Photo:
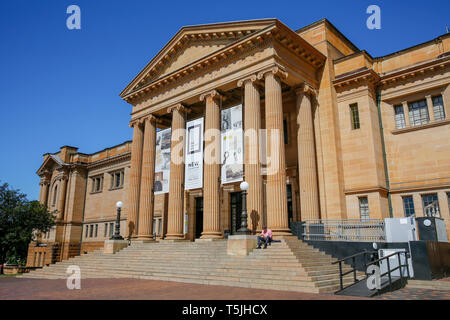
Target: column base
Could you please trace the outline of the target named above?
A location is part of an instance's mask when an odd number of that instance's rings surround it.
[[[222,233],[220,232],[202,232],[200,239],[222,239],[223,237]]]
[[[243,235],[233,235],[228,237],[227,244],[227,254],[235,256],[246,256],[257,247],[257,236]]]
[[[224,240],[224,238],[222,237],[220,238],[199,238],[195,239],[195,242],[208,242],[217,241]]]
[[[185,238],[183,234],[167,234],[165,238],[163,239],[166,240],[185,240]]]

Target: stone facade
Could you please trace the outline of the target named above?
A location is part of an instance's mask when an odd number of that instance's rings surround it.
[[[184,190],[184,135],[175,129],[185,129],[187,121],[205,117],[205,130],[220,130],[220,110],[243,104],[243,130],[255,132],[254,141],[246,135],[244,141],[244,179],[250,183],[247,200],[248,225],[256,233],[266,224],[279,237],[290,237],[290,222],[311,219],[346,219],[402,217],[408,214],[422,216],[427,212],[443,217],[450,235],[450,35],[444,35],[430,41],[386,56],[375,58],[357,48],[325,18],[294,32],[275,18],[187,27],[182,28],[120,94],[131,106],[132,141],[90,155],[79,153],[77,148],[65,146],[58,153],[46,154],[38,173],[41,177],[40,201],[59,214],[56,228],[30,245],[28,265],[42,265],[38,254],[47,250],[45,264],[102,247],[104,239],[109,239],[116,212],[115,201],[123,201],[121,233],[132,240],[151,241],[155,239],[172,241],[222,238],[233,230],[241,204],[239,183],[220,184],[220,163],[204,163],[203,189]],[[172,127],[172,131],[169,193],[154,195],[156,131]],[[266,129],[268,141],[265,156],[278,166],[275,171],[261,161],[260,129]],[[217,136],[205,141],[205,147],[221,148]],[[181,156],[181,163],[174,160],[175,152]]]

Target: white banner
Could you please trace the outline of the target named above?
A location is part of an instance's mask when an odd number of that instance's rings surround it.
[[[244,172],[243,161],[243,141],[242,118],[242,105],[238,105],[221,111],[221,159],[222,163],[221,174],[221,178],[222,184],[240,181],[242,181]]]
[[[203,187],[203,135],[204,117],[187,122],[186,129],[186,142],[185,167],[185,190],[195,189]]]
[[[155,166],[155,175],[154,190],[154,194],[160,194],[169,192],[170,169],[170,162],[171,140],[171,128],[166,129],[158,131],[156,134],[156,143]]]

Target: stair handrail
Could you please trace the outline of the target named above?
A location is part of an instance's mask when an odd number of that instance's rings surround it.
[[[409,254],[407,251],[398,251],[378,259],[370,262],[366,264],[366,268],[371,265],[375,264],[378,266],[380,261],[387,259],[387,264],[388,270],[384,273],[379,275],[380,279],[387,274],[389,279],[389,288],[392,293],[392,278],[391,273],[399,269],[400,277],[402,279],[403,279],[403,275],[402,268],[406,266],[407,275],[407,279],[411,278],[410,277],[409,266],[408,262]],[[398,259],[398,266],[392,269],[390,267],[390,262],[389,258],[396,255],[397,255]],[[402,255],[402,253],[405,257],[405,264],[402,264],[400,255]]]
[[[332,263],[333,265],[339,263],[339,267],[340,287],[340,291],[360,281],[362,281],[357,279],[356,272],[357,271],[356,266],[356,257],[363,255],[364,255],[364,264],[365,268],[367,268],[366,257],[367,254],[373,254],[377,252],[375,251],[371,251],[365,250],[363,251],[355,254],[341,259],[336,261]],[[354,282],[344,288],[343,281],[343,277],[348,274],[352,273],[353,271],[353,278]],[[344,273],[342,271],[342,263],[352,258],[352,269]]]

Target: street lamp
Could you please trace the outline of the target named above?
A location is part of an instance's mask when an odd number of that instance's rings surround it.
[[[120,201],[119,200],[116,204],[117,210],[117,215],[116,220],[115,231],[114,235],[109,239],[111,240],[124,240],[122,236],[120,234],[120,219],[121,209],[123,205],[124,204]]]
[[[246,235],[250,235],[251,233],[252,232],[248,229],[247,220],[247,216],[246,201],[247,191],[249,187],[249,184],[245,181],[243,181],[240,185],[240,187],[242,191],[242,202],[241,223],[241,227],[237,230],[236,234]]]

